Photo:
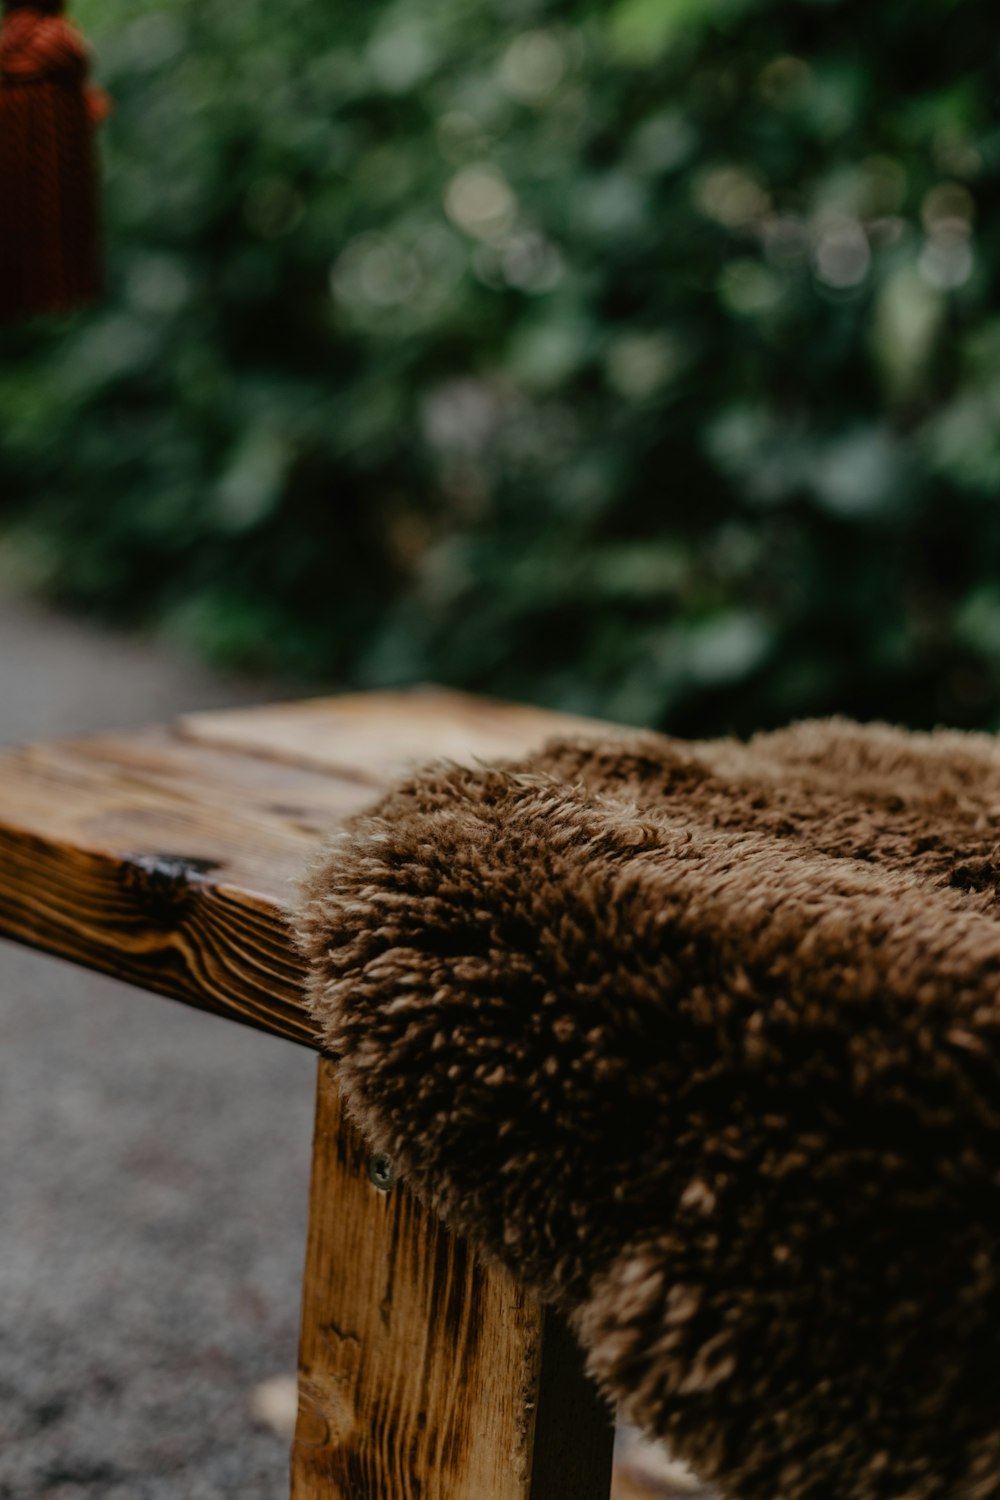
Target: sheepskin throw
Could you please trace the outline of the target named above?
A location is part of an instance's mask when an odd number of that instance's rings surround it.
[[[942,732],[926,735],[837,721],[804,723],[748,742],[685,743],[645,733],[552,743],[528,760],[469,769],[440,764],[414,775],[336,837],[307,881],[297,932],[310,966],[310,1003],[356,1120],[440,1214],[570,1316],[596,1379],[634,1421],[738,1500],[981,1500],[1000,1495],[1000,751],[993,738]]]

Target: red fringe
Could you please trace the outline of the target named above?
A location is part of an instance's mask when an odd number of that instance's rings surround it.
[[[102,111],[99,97],[86,87],[87,51],[80,35],[58,15],[42,13],[23,3],[8,11],[0,35],[0,319],[10,321],[38,314],[65,312],[95,298],[102,291],[97,172],[94,123]]]

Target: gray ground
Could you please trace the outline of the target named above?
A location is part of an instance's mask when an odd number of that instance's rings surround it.
[[[280,1500],[287,1495],[287,1440],[254,1419],[251,1407],[258,1384],[293,1370],[307,1195],[313,1058],[305,1051],[9,945],[0,944],[0,1500]],[[260,699],[262,687],[224,681],[147,643],[131,642],[0,599],[0,739],[6,742],[157,721],[184,709]]]

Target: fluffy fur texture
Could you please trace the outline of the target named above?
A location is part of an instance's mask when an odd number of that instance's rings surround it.
[[[527,761],[468,770],[442,764],[413,776],[336,838],[308,880],[297,929],[311,968],[311,1006],[358,1122],[440,1213],[572,1317],[595,1375],[630,1417],[741,1500],[985,1500],[1000,1496],[1000,916],[997,905],[1000,749],[992,738],[943,733],[923,736],[838,721],[803,724],[749,741],[687,744],[647,734],[551,744]]]

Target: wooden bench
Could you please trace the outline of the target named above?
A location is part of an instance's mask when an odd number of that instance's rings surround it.
[[[408,765],[440,755],[458,759],[520,753],[582,720],[430,690],[407,694],[374,694],[193,716],[144,733],[32,745],[0,754],[0,934],[194,1006],[315,1048],[301,996],[302,968],[286,929],[294,882],[320,839]],[[583,1375],[577,1348],[559,1321],[441,1225],[367,1149],[339,1109],[334,1065],[320,1056],[299,1364],[299,1413],[291,1457],[292,1500],[608,1500],[612,1431],[608,1415]]]

